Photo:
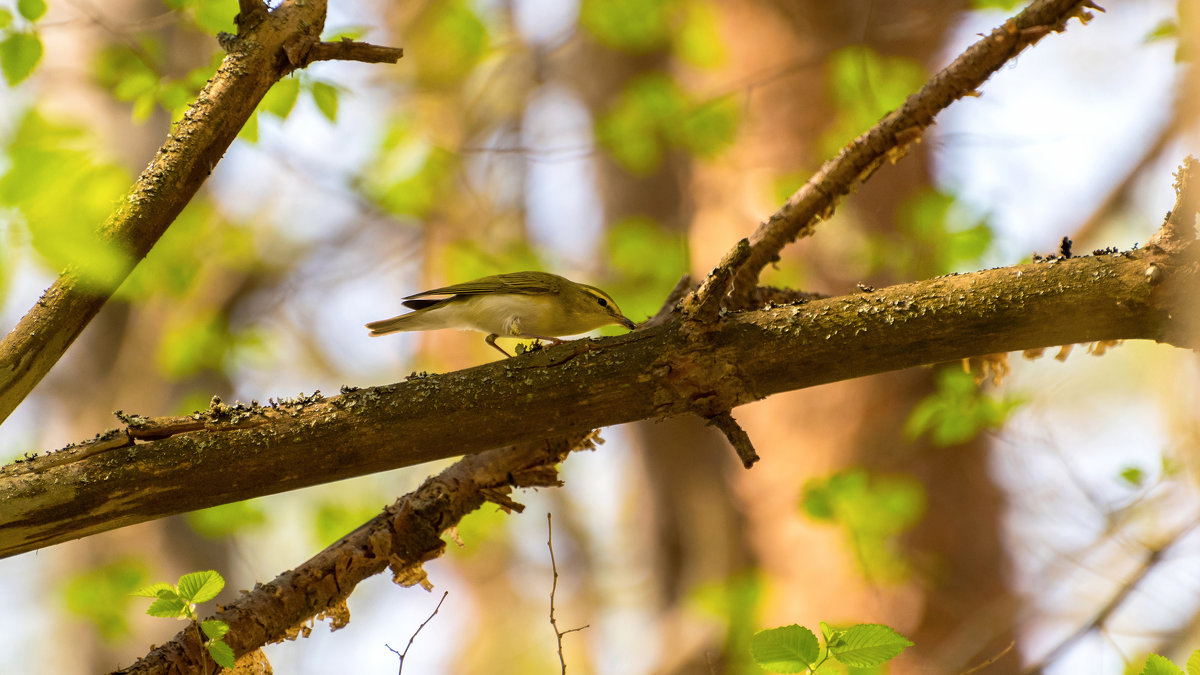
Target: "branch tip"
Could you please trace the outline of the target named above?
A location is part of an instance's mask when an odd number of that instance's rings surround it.
[[[760,459],[747,433],[732,416],[728,410],[708,419],[708,425],[716,427],[726,436],[745,468],[750,469]]]

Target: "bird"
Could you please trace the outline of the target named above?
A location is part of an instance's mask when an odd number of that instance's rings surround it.
[[[500,336],[544,340],[558,344],[564,341],[558,337],[581,334],[608,324],[619,324],[633,331],[637,325],[624,315],[610,295],[596,287],[575,282],[558,275],[536,271],[523,271],[488,276],[407,296],[402,304],[413,312],[365,324],[372,338],[401,331],[432,330],[450,328],[476,330],[486,334],[485,342],[508,357],[512,356],[494,341]]]

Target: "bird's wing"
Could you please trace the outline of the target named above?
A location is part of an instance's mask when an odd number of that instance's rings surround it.
[[[556,290],[547,280],[536,278],[530,278],[526,275],[516,273],[502,274],[421,292],[405,297],[404,299],[422,298],[431,296],[474,295],[497,293],[530,294],[552,293]]]

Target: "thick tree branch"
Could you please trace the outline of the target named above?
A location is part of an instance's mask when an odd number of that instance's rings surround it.
[[[420,488],[396,501],[380,514],[300,566],[242,595],[210,617],[227,622],[231,629],[224,639],[239,657],[269,643],[307,635],[309,620],[329,618],[333,629],[343,627],[350,618],[344,602],[359,582],[390,568],[395,582],[404,586],[429,585],[421,565],[441,555],[446,545],[440,536],[464,516],[490,501],[514,510],[522,509],[506,495],[515,487],[551,487],[559,485],[556,466],[573,450],[591,448],[596,438],[589,433],[486,452],[468,457],[425,481]],[[196,630],[189,625],[168,642],[157,647],[133,665],[118,672],[127,674],[158,675],[201,671],[202,659],[211,673],[215,666],[199,642]]]
[[[441,375],[416,377],[401,383],[287,401],[269,407],[217,405],[190,418],[148,419],[130,416],[128,425],[85,444],[0,468],[0,557],[131,524],[186,511],[404,466],[638,420],[691,413],[712,416],[772,394],[896,369],[984,354],[1098,340],[1149,339],[1195,349],[1195,292],[1200,271],[1200,242],[1178,238],[1129,252],[1047,261],[909,283],[875,291],[727,315],[698,345],[678,320],[604,340],[571,342],[512,359]]]
[[[811,235],[817,223],[831,215],[841,197],[849,194],[856,184],[864,181],[887,160],[896,161],[906,153],[909,145],[920,140],[925,129],[932,124],[935,115],[958,99],[975,94],[978,87],[1007,62],[1049,33],[1062,31],[1070,17],[1088,19],[1087,8],[1100,9],[1088,0],[1036,0],[1023,11],[970,47],[911,96],[901,107],[889,113],[873,127],[846,146],[830,160],[775,213],[758,227],[750,239],[751,251],[748,260],[738,269],[733,285],[732,308],[747,308],[760,272],[767,265],[776,260],[784,246],[798,238]]]
[[[230,49],[217,72],[182,117],[150,163],[101,229],[102,238],[124,254],[125,264],[105,279],[83,279],[75,268],[67,268],[0,344],[0,421],[4,420],[43,378],[195,194],[274,82],[300,65],[294,54],[326,53],[318,39],[325,20],[326,0],[284,0],[272,12],[255,0],[240,0],[239,35],[226,41]],[[362,47],[347,47],[348,53],[362,55]]]

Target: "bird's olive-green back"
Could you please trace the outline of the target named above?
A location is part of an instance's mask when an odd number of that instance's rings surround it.
[[[498,293],[533,294],[556,293],[565,284],[571,284],[561,276],[543,272],[527,271],[493,275],[466,282],[421,292],[406,297],[405,299],[419,298],[438,295],[476,295]]]

